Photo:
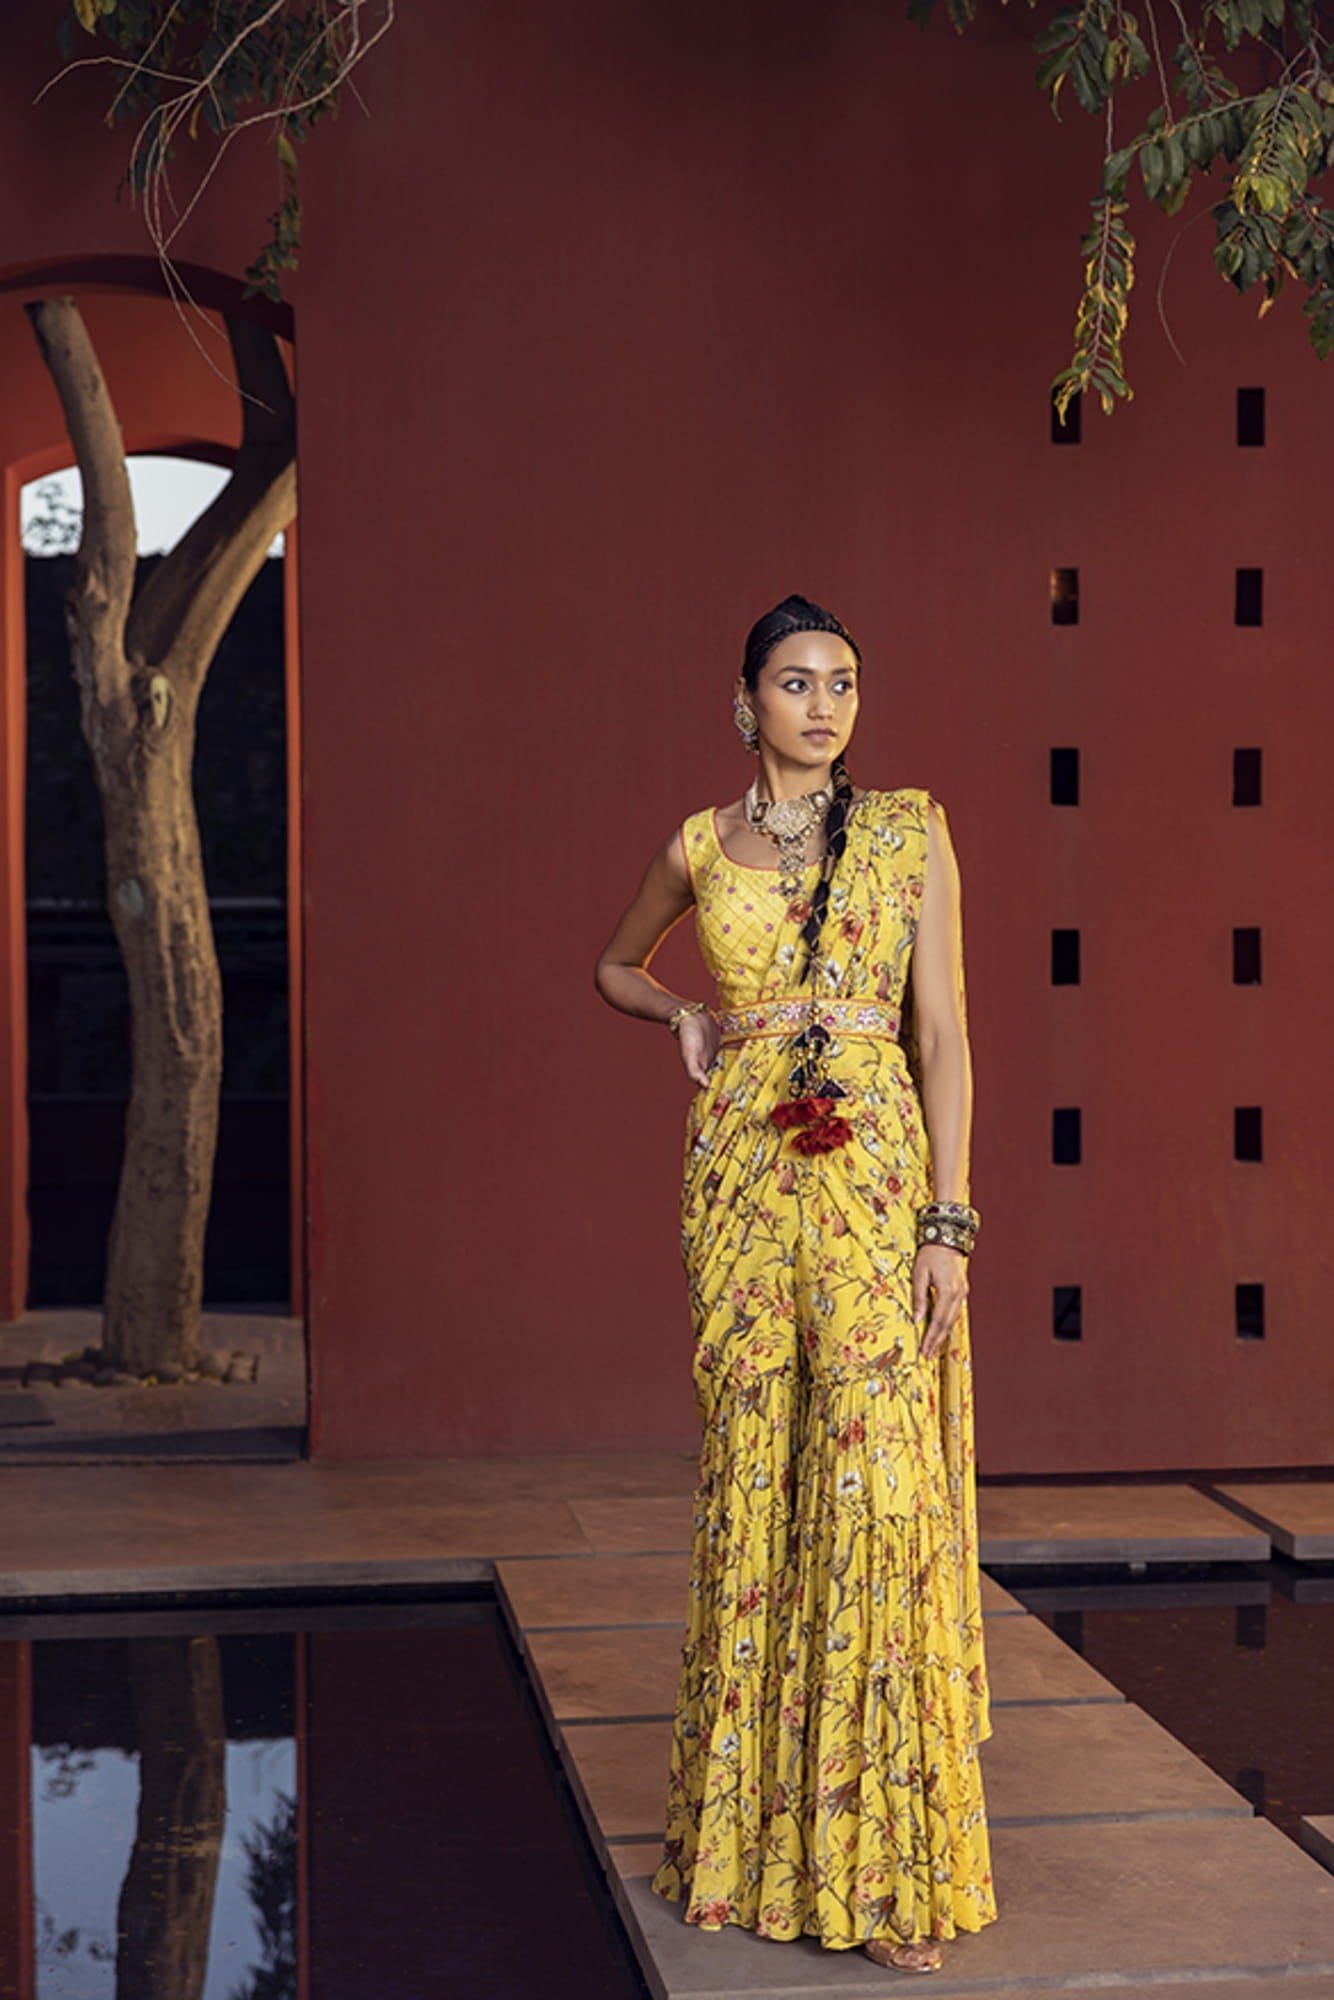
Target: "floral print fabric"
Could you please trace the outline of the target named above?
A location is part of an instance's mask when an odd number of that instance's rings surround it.
[[[690,1101],[685,1138],[680,1234],[695,1335],[694,1383],[703,1429],[686,1628],[668,1777],[665,1849],[652,1886],[703,1930],[734,1922],[775,1940],[811,1934],[833,1948],[976,1931],[996,1916],[978,1746],[990,1730],[977,1563],[971,1374],[966,1307],[934,1363],[921,1359],[911,1297],[916,1209],[933,1194],[907,976],[925,876],[930,794],[918,788],[868,793],[851,808],[813,977],[819,995],[890,1006],[904,1017],[901,1040],[847,1026],[833,1029],[827,1069],[846,1089],[851,1143],[804,1157],[770,1118],[794,1060],[786,1037],[761,1034],[722,1045],[718,1066]],[[785,901],[775,871],[744,866],[725,855],[709,810],[684,823],[700,947],[727,1010],[795,997],[807,896]]]

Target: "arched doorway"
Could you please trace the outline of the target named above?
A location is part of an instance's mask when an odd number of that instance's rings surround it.
[[[132,466],[162,457],[225,470],[240,433],[240,405],[223,369],[206,366],[172,308],[156,295],[155,268],[111,289],[86,268],[0,277],[0,343],[9,382],[27,381],[31,393],[12,397],[0,439],[7,480],[3,582],[6,740],[0,977],[0,1313],[11,1329],[0,1397],[21,1391],[59,1421],[0,1428],[0,1457],[63,1455],[62,1436],[81,1405],[76,1456],[292,1456],[304,1448],[305,1400],[301,1017],[298,654],[295,524],[239,605],[201,695],[193,784],[224,991],[224,1080],[204,1269],[204,1347],[235,1362],[226,1394],[209,1382],[138,1392],[139,1414],[114,1411],[114,1393],[68,1400],[40,1378],[15,1381],[16,1333],[41,1331],[48,1361],[80,1351],[73,1322],[41,1324],[43,1315],[78,1314],[97,1340],[99,1261],[114,1196],[127,1083],[123,975],[86,835],[33,776],[32,754],[44,755],[74,804],[79,753],[84,751],[53,576],[34,592],[30,572],[45,560],[22,545],[23,491],[52,478],[71,458],[59,407],[20,304],[54,292],[77,294],[110,386]],[[47,656],[33,665],[44,709],[27,710],[32,639]],[[205,1391],[193,1417],[181,1412],[191,1392]],[[100,811],[93,787],[91,829],[100,843]],[[215,277],[212,301],[237,305]],[[148,1396],[159,1414],[148,1431]],[[62,735],[70,760],[57,763]]]

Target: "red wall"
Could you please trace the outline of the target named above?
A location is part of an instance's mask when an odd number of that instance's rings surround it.
[[[1321,551],[1334,374],[1312,358],[1294,289],[1263,322],[1212,273],[1207,216],[1175,249],[1164,298],[1179,361],[1154,310],[1162,256],[1216,188],[1171,220],[1145,213],[1127,359],[1138,396],[1109,420],[1086,409],[1083,444],[1051,445],[1046,386],[1067,355],[1101,127],[1071,106],[1058,124],[1032,89],[1031,19],[997,10],[963,38],[852,1],[628,12],[610,0],[405,10],[303,162],[307,244],[292,293],[299,359],[310,1302],[314,1451],[323,1458],[694,1444],[675,1196],[688,1087],[669,1037],[610,1012],[592,991],[592,963],[651,851],[689,810],[738,795],[750,772],[730,721],[730,686],[751,619],[793,588],[832,606],[865,649],[865,703],[849,763],[865,784],[928,784],[947,804],[961,862],[977,1096],[973,1191],[986,1219],[971,1282],[984,1472],[1300,1462],[1328,1456],[1327,1242],[1320,1215],[1334,1160],[1322,1039],[1334,944],[1324,918],[1334,881]],[[138,245],[137,222],[67,177],[0,217],[0,260]],[[226,271],[252,256],[269,195],[258,179],[184,231],[182,254]],[[33,180],[32,90],[20,64],[6,79],[8,140]],[[1268,388],[1269,445],[1236,448],[1232,399],[1240,384]],[[1264,807],[1230,806],[1231,749],[1265,748]],[[1047,803],[1050,746],[1081,747],[1085,804]],[[1264,986],[1231,985],[1230,928],[1264,926]],[[1081,624],[1053,628],[1046,594],[1052,564],[1080,566]],[[1050,1165],[1051,1107],[1083,1107],[1084,1165]],[[1082,928],[1084,984],[1049,985],[1051,926]],[[1232,625],[1236,565],[1266,567],[1266,625]],[[1233,1105],[1265,1106],[1267,1161],[1231,1160]],[[1235,1339],[1232,1285],[1267,1284],[1268,1338]],[[686,995],[707,991],[684,926],[654,969]],[[1084,1340],[1052,1340],[1051,1285],[1083,1284]],[[83,83],[43,114],[58,133]]]

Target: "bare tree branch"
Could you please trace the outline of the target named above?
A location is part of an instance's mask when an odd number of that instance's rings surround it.
[[[243,403],[242,440],[230,480],[146,581],[130,614],[125,647],[133,662],[162,669],[185,695],[198,689],[223,633],[277,533],[289,523],[296,513],[295,405],[277,338],[250,320],[227,315],[227,327]]]
[[[84,502],[83,532],[77,556],[74,589],[95,614],[95,687],[100,702],[112,708],[127,690],[123,667],[123,640],[137,573],[137,532],[122,435],[110,394],[82,316],[73,297],[60,296],[29,303],[24,307],[59,396],[83,486]]]

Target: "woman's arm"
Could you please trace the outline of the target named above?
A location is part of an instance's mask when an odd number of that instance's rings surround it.
[[[694,895],[679,831],[672,834],[648,864],[634,898],[623,913],[597,961],[594,978],[597,990],[610,1005],[632,1016],[662,1023],[688,1001],[664,987],[646,970],[661,943],[694,903]],[[684,1066],[694,1081],[704,1083],[718,1046],[718,1024],[711,1012],[700,1012],[681,1021],[679,1038]]]
[[[968,1202],[972,1072],[963,1000],[961,898],[959,871],[943,809],[928,797],[926,877],[910,966],[914,1015],[921,1061],[923,1110],[930,1142],[935,1200]],[[929,1294],[933,1294],[929,1323],[923,1329],[919,1351],[925,1360],[937,1359],[963,1309],[968,1292],[967,1259],[963,1252],[942,1244],[921,1244],[915,1254],[912,1283],[914,1320],[920,1325],[927,1317]]]
[[[959,869],[942,807],[932,798],[928,801],[926,878],[910,967],[914,1012],[922,1070],[922,1098],[932,1158],[935,1200],[968,1201],[970,1139],[973,1101],[972,1070],[963,999],[961,897]]]

